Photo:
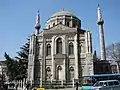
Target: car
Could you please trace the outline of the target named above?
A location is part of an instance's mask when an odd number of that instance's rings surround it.
[[[120,90],[120,81],[116,80],[105,80],[103,81],[98,81],[93,85],[92,90]]]

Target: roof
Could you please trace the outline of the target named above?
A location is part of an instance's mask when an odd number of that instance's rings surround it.
[[[97,74],[93,75],[87,75],[82,77],[99,77],[108,76],[106,77],[111,76],[120,76],[120,74]]]
[[[77,17],[70,12],[66,11],[61,11],[59,12],[54,13],[51,17],[60,16],[65,16],[63,15],[72,16]]]
[[[97,81],[100,82],[110,82],[113,81],[111,82],[115,81],[119,81],[117,80],[104,80],[102,81]]]

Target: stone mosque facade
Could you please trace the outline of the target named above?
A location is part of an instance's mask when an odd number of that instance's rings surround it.
[[[41,81],[60,81],[58,80],[70,81],[74,79],[80,80],[79,79],[84,75],[89,75],[94,74],[93,65],[93,61],[92,42],[92,38],[91,33],[89,30],[85,30],[81,28],[81,20],[73,14],[70,12],[62,10],[62,11],[54,13],[47,21],[46,24],[46,28],[42,30],[40,30],[40,20],[39,11],[36,17],[35,30],[35,31],[30,37],[30,42],[28,64],[28,80],[36,84],[40,85]]]

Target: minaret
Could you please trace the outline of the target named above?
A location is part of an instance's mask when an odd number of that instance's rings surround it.
[[[35,29],[35,34],[36,36],[39,32],[40,26],[41,28],[40,23],[40,19],[39,10],[38,10],[36,18]]]
[[[99,27],[99,31],[100,41],[100,48],[101,60],[106,60],[106,55],[105,46],[104,35],[103,26],[104,22],[102,18],[101,10],[98,4],[98,22],[97,23]]]

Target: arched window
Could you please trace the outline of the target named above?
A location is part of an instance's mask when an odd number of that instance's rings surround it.
[[[50,27],[50,25],[48,25],[48,30]]]
[[[74,21],[73,23],[73,27],[76,27],[76,23]]]
[[[74,76],[74,68],[72,66],[69,68],[70,74],[70,80],[73,80]]]
[[[69,21],[65,23],[67,24],[66,25],[69,27],[69,23],[70,25]]]
[[[79,47],[80,54],[81,53],[85,53],[85,49],[84,42],[80,42]]]
[[[62,54],[62,39],[60,38],[58,38],[56,42],[56,52],[57,54],[60,53]]]
[[[61,76],[61,73],[60,73],[62,69],[62,67],[60,66],[57,67],[56,75],[56,79],[59,80],[60,80]]]
[[[74,52],[73,43],[70,43],[69,46],[69,55],[74,54]]]
[[[62,21],[60,21],[59,24],[62,24]]]
[[[52,68],[48,67],[46,69],[46,76],[47,80],[51,80],[52,74],[51,73],[51,69]]]
[[[53,23],[53,26],[55,26],[55,23]]]
[[[46,55],[48,55],[46,56],[51,55],[51,45],[49,43],[47,46]]]

